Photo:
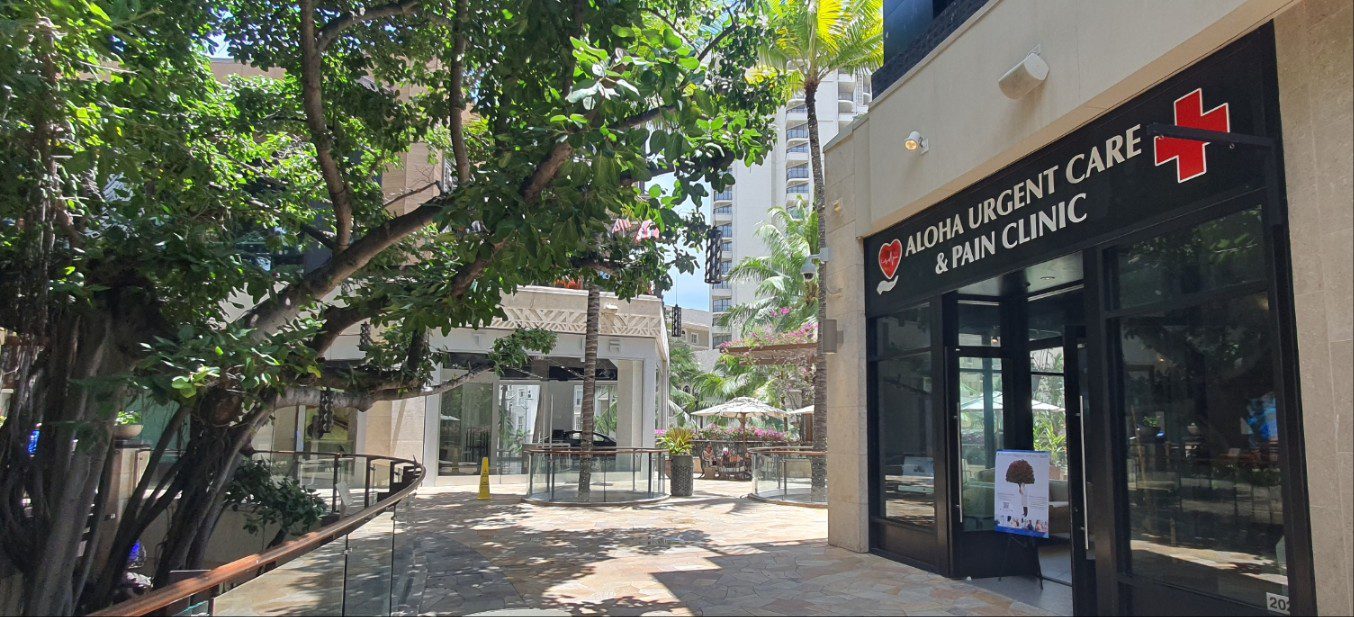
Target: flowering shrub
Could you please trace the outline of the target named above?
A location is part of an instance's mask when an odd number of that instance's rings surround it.
[[[748,347],[753,348],[777,345],[812,343],[816,341],[816,332],[817,328],[815,323],[807,323],[792,331],[786,332],[779,332],[768,329],[762,329],[746,333],[743,339],[720,344],[719,348],[724,349],[730,347]]]
[[[698,431],[697,439],[711,441],[751,441],[774,442],[788,442],[788,436],[782,431],[749,427],[742,429],[735,427],[706,426]],[[656,430],[656,435],[661,438],[664,432]]]

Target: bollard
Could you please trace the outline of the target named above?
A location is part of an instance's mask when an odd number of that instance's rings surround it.
[[[489,484],[489,460],[487,456],[482,459],[478,500],[491,500]]]

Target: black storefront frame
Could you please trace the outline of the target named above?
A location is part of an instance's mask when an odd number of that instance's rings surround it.
[[[1129,557],[1122,405],[1124,400],[1115,383],[1117,350],[1108,323],[1126,312],[1108,309],[1111,267],[1106,257],[1117,247],[1250,206],[1261,206],[1264,228],[1265,282],[1255,289],[1265,291],[1270,303],[1270,326],[1278,351],[1274,360],[1276,398],[1282,410],[1279,461],[1281,468],[1285,536],[1292,545],[1286,552],[1290,613],[1315,614],[1316,608],[1300,393],[1298,387],[1298,358],[1282,156],[1272,25],[1266,24],[1237,46],[1260,46],[1266,65],[1261,72],[1263,94],[1252,103],[1264,117],[1263,135],[1275,144],[1263,154],[1263,181],[1258,188],[1251,185],[1224,191],[1203,202],[1188,204],[1116,231],[1076,242],[1031,262],[1077,253],[1082,254],[1086,309],[1087,394],[1092,407],[1106,411],[1084,418],[1085,444],[1096,444],[1082,472],[1098,487],[1092,503],[1096,561],[1101,565],[1095,569],[1099,613],[1125,614],[1167,605],[1176,611],[1233,614],[1265,613],[1254,606],[1191,589],[1177,588],[1125,574]],[[936,461],[936,535],[941,547],[923,559],[892,549],[884,540],[889,527],[907,527],[878,518],[881,480],[878,463],[876,356],[873,352],[877,321],[887,315],[869,315],[866,332],[871,346],[867,356],[867,404],[869,460],[869,541],[872,552],[953,577],[957,529],[953,515],[960,494],[955,431],[949,380],[955,379],[957,325],[954,290],[987,277],[976,274],[945,289],[908,300],[911,306],[929,302],[932,316],[933,412],[941,415],[935,424],[941,459]],[[1154,598],[1152,605],[1132,605],[1133,596]],[[865,289],[869,295],[872,281],[867,273]]]

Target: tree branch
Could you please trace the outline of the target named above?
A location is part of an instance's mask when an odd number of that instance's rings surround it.
[[[300,33],[302,104],[310,139],[316,150],[316,160],[328,191],[335,216],[335,248],[342,251],[351,241],[353,221],[352,193],[333,154],[334,139],[327,125],[322,90],[322,54],[316,37],[315,14],[315,0],[302,0]]]
[[[335,249],[335,241],[332,235],[309,224],[300,224],[300,228],[302,232],[332,251]]]
[[[412,12],[421,6],[421,0],[402,0],[363,10],[359,12],[345,12],[321,28],[316,39],[318,51],[323,51],[336,40],[342,32],[352,27],[375,20],[407,14]]]
[[[409,189],[395,196],[390,198],[383,203],[383,207],[388,207],[399,201],[422,192],[430,188],[436,187],[439,184],[436,180],[423,185]]]
[[[394,217],[337,253],[327,263],[258,305],[238,319],[236,323],[255,328],[254,337],[267,336],[298,315],[306,303],[328,293],[364,267],[376,256],[415,231],[429,224],[450,202],[449,196],[438,196],[407,213]]]
[[[415,385],[354,392],[331,391],[333,405],[365,411],[377,402],[382,401],[399,400],[442,393],[457,388],[495,369],[486,367],[472,370],[462,376],[431,386],[423,386]],[[300,405],[319,406],[324,388],[299,386],[287,388],[273,403],[274,408],[279,408]]]
[[[470,168],[465,140],[463,115],[465,108],[464,83],[464,55],[467,44],[465,30],[468,9],[465,0],[455,0],[455,21],[453,27],[453,56],[450,68],[451,74],[450,89],[451,101],[450,134],[455,162],[458,184],[463,185],[470,180]]]

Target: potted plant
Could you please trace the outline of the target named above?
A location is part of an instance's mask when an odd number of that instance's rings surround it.
[[[693,460],[692,456],[693,444],[696,434],[692,429],[685,427],[674,427],[668,429],[658,440],[660,447],[666,449],[670,458],[671,495],[675,497],[690,497],[693,492]]]
[[[134,439],[140,435],[143,429],[142,418],[140,412],[132,410],[123,410],[117,414],[113,431],[113,435],[116,440],[129,440]]]

